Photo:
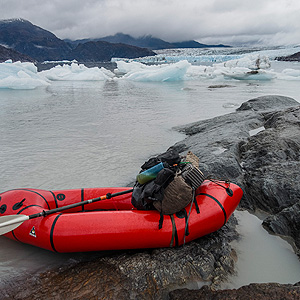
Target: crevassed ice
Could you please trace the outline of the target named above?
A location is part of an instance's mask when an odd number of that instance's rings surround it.
[[[95,81],[118,80],[144,81],[155,82],[190,80],[212,80],[217,81],[240,80],[271,80],[275,79],[284,80],[300,80],[300,71],[298,66],[293,69],[286,69],[277,73],[271,69],[271,62],[267,55],[268,51],[262,51],[240,54],[231,49],[229,50],[201,50],[205,56],[210,57],[211,61],[209,65],[205,64],[195,64],[186,59],[184,54],[191,54],[187,51],[180,50],[174,58],[174,62],[170,63],[155,63],[150,65],[138,61],[126,59],[114,59],[118,67],[112,72],[104,68],[93,67],[89,68],[82,64],[74,63],[55,66],[49,70],[38,72],[36,66],[32,63],[24,63],[18,62],[12,63],[11,59],[4,63],[0,63],[0,88],[19,89],[32,89],[51,84],[51,81]],[[216,63],[212,63],[217,54],[222,62]],[[284,51],[292,51],[291,48]]]
[[[193,65],[186,60],[183,60],[172,64],[146,65],[139,62],[131,61],[133,62],[116,61],[117,65],[116,74],[122,74],[121,78],[136,81],[165,81],[188,80],[214,79],[225,80],[229,79],[242,80],[270,80],[276,77],[276,74],[269,69],[271,65],[269,59],[265,57],[255,56],[251,56],[233,60],[210,66],[198,65]]]

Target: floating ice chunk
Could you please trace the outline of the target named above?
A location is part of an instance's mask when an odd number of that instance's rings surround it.
[[[253,59],[246,58],[242,58],[237,60],[228,61],[221,64],[215,64],[212,66],[192,66],[189,68],[185,77],[186,80],[197,79],[213,79],[216,81],[222,81],[230,79],[239,80],[271,80],[276,78],[276,74],[273,72],[265,69],[255,68],[255,64]],[[260,65],[266,67],[268,66],[266,62]]]
[[[300,70],[294,69],[287,69],[283,70],[279,75],[278,73],[278,78],[282,80],[300,80]]]
[[[282,71],[282,73],[287,75],[290,76],[296,77],[300,77],[300,70],[292,69],[286,69]]]
[[[71,65],[64,64],[63,67],[59,65],[49,70],[44,71],[40,72],[44,77],[50,80],[57,81],[103,81],[108,80],[114,77],[114,74],[110,71],[104,68],[92,67],[94,68],[89,68],[81,64],[72,63]]]
[[[37,67],[33,63],[25,62],[17,62],[13,63],[12,60],[8,60],[5,62],[0,64],[0,88],[5,89],[3,88],[10,89],[34,89],[41,86],[46,86],[50,84],[37,72]]]
[[[219,66],[223,66],[227,68],[233,68],[240,67],[247,68],[251,70],[268,69],[271,67],[271,64],[268,57],[267,56],[253,55],[247,55],[247,56],[237,59],[226,61],[224,63],[218,64],[215,66],[221,65]]]
[[[224,69],[222,72],[225,78],[229,79],[242,80],[271,80],[277,77],[275,73],[271,71],[261,70],[253,70],[246,68],[240,68],[236,67],[238,68],[234,68]]]
[[[199,65],[201,66],[192,66],[188,69],[186,74],[185,77],[186,80],[207,79],[213,79],[217,77],[218,75],[216,71],[216,68],[209,66],[205,66]]]
[[[47,60],[41,63],[44,64],[51,64],[66,63],[77,63],[77,60],[73,59],[75,60],[69,61],[70,60],[65,60],[51,61]]]
[[[148,67],[144,64],[137,62],[127,62],[120,60],[121,61],[116,61],[117,67],[118,68],[113,71],[117,74],[122,75],[132,72],[135,72],[140,71]]]
[[[174,81],[183,80],[184,76],[191,65],[191,64],[184,60],[179,62],[172,64],[149,66],[141,67],[137,71],[137,65],[135,64],[129,63],[128,67],[132,66],[129,72],[122,77],[129,80],[138,81],[150,81],[155,82]]]
[[[232,108],[240,106],[238,105],[240,104],[236,103],[229,102],[222,105],[224,108]]]
[[[260,132],[265,130],[265,127],[263,126],[258,128],[257,128],[249,131],[249,135],[252,136],[253,136],[259,133]]]

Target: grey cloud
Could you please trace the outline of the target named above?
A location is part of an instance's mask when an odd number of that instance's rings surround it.
[[[25,1],[19,0],[1,0],[0,19],[19,17],[27,19],[33,23],[55,33],[58,37],[75,39],[91,37],[95,38],[120,32],[130,34],[137,37],[148,34],[170,41],[193,39],[203,42],[224,43],[232,43],[256,41],[263,43],[269,43],[278,44],[283,43],[296,44],[300,42],[300,2],[296,0],[254,0],[248,1],[230,0],[226,1],[220,0],[203,1],[195,0],[184,1],[180,0],[87,0],[83,1],[75,0],[54,0],[50,1],[30,0]]]

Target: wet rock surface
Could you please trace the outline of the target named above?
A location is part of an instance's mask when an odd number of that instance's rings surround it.
[[[206,175],[210,175],[214,178],[229,179],[243,187],[244,195],[239,207],[253,212],[258,209],[268,213],[269,217],[264,221],[264,225],[270,232],[292,238],[295,244],[296,251],[299,255],[300,237],[300,219],[299,215],[300,195],[300,106],[298,102],[291,98],[280,96],[265,96],[253,99],[242,104],[234,113],[176,128],[189,135],[184,141],[178,143],[174,146],[181,151],[188,149],[195,153],[201,160],[200,167]]]
[[[202,287],[199,291],[193,290],[193,291],[185,289],[181,290],[171,291],[169,299],[172,300],[180,300],[185,299],[194,300],[198,299],[205,300],[254,300],[252,299],[261,300],[272,300],[276,299],[295,300],[300,299],[300,284],[293,285],[285,284],[270,283],[268,284],[251,284],[247,286],[244,286],[238,289],[217,291],[212,290],[210,287],[206,286]]]
[[[300,255],[300,233],[299,235],[300,229],[300,201],[290,207],[284,209],[275,215],[270,216],[263,221],[263,225],[265,229],[267,229],[270,233],[277,234],[287,237],[291,237],[295,243],[295,250],[299,257]]]
[[[103,257],[93,258],[93,253],[89,261],[81,262],[43,273],[39,276],[26,279],[12,290],[3,290],[0,299],[87,299],[167,299],[169,291],[182,287],[197,287],[197,282],[203,282],[217,288],[226,279],[228,274],[233,274],[236,258],[236,254],[229,243],[239,236],[235,230],[236,220],[233,216],[224,227],[217,232],[177,248],[167,248],[148,250],[105,253]]]
[[[102,255],[92,254],[88,260],[74,263],[24,280],[13,287],[2,291],[0,299],[67,299],[167,299],[170,292],[170,299],[245,299],[276,299],[280,295],[279,299],[299,299],[299,288],[291,285],[267,284],[253,284],[236,290],[215,291],[229,275],[235,272],[236,253],[229,243],[239,237],[235,229],[236,221],[233,215],[227,224],[218,231],[181,247],[134,251],[108,252]],[[259,209],[268,213],[269,217],[264,220],[264,225],[270,232],[288,237],[294,242],[296,251],[299,251],[300,220],[299,215],[300,198],[299,171],[300,125],[300,107],[298,102],[291,98],[279,96],[265,96],[247,101],[234,113],[176,128],[188,135],[184,140],[174,145],[183,155],[189,149],[201,159],[200,168],[205,174],[217,179],[229,179],[242,187],[245,193],[239,207],[252,211]],[[176,290],[184,287],[195,288],[203,284],[207,285],[198,291]],[[274,291],[278,292],[275,298]]]

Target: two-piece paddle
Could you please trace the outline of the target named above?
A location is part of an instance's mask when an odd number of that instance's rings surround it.
[[[83,205],[93,203],[99,201],[108,199],[125,194],[130,193],[134,190],[132,189],[128,189],[130,190],[127,190],[111,194],[109,193],[105,195],[95,198],[80,202],[72,204],[58,208],[50,210],[43,211],[39,213],[33,214],[28,216],[26,215],[9,215],[0,217],[0,235],[3,235],[15,229],[19,226],[24,222],[31,219],[43,216],[43,217],[65,210],[77,207]]]

